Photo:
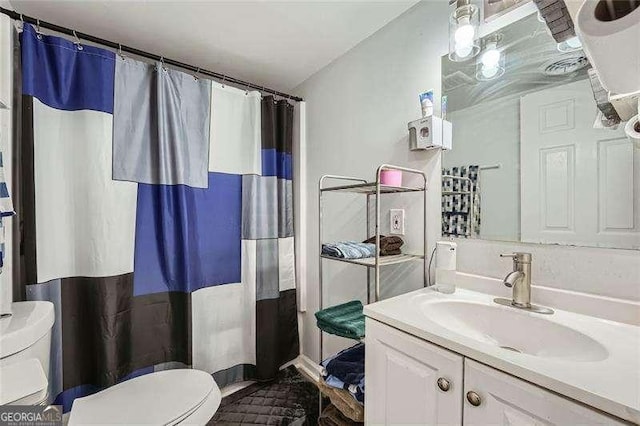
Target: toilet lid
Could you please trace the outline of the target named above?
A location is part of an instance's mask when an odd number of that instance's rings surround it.
[[[155,372],[123,382],[92,395],[74,400],[68,424],[156,424],[168,425],[176,423],[198,408],[212,393],[219,394],[219,390],[211,375],[203,371],[186,369]]]

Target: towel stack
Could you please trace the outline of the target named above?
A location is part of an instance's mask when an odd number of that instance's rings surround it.
[[[361,404],[364,404],[365,374],[365,348],[363,342],[350,348],[344,350],[333,356],[328,358],[321,363],[323,367],[322,375],[326,384],[332,387],[347,390],[353,398]]]
[[[396,236],[386,236],[380,235],[380,255],[382,256],[397,255],[401,254],[401,248],[405,242],[400,237]],[[364,243],[371,243],[375,245],[376,237],[374,236],[364,241]]]
[[[338,258],[353,259],[367,258],[375,256],[376,249],[374,244],[366,243],[362,243],[350,241],[342,242],[328,244],[323,244],[322,249],[322,254],[325,255]]]
[[[315,313],[318,328],[328,333],[343,337],[358,340],[365,336],[365,320],[363,312],[363,304],[358,300],[354,300],[349,302],[324,309]]]

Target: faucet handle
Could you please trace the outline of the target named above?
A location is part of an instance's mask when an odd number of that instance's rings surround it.
[[[522,252],[513,252],[515,253],[500,254],[500,257],[509,257],[513,258],[514,262],[519,263],[531,263],[532,256],[530,253]]]

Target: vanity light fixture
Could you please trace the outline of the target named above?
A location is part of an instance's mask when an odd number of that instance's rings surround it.
[[[498,48],[498,44],[502,39],[502,35],[497,32],[486,37],[483,41],[484,47],[479,60],[476,65],[476,79],[480,81],[486,81],[495,79],[501,77],[505,71],[505,54]]]
[[[576,35],[566,40],[557,44],[557,50],[564,53],[576,51],[582,49],[582,44],[580,40]]]
[[[449,33],[449,59],[455,62],[459,62],[466,61],[476,56],[480,52],[479,37],[479,11],[478,7],[470,2],[470,0],[455,0],[456,9],[452,13],[450,18]]]

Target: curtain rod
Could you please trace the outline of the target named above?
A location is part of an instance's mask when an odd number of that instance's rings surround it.
[[[165,64],[191,71],[200,75],[206,75],[230,84],[241,86],[245,88],[250,88],[275,95],[294,101],[303,101],[303,99],[292,95],[222,74],[193,66],[185,63],[170,59],[151,53],[117,43],[77,31],[48,22],[24,15],[14,11],[0,7],[0,13],[7,15],[12,19],[17,20],[71,36],[108,47],[124,52],[147,58],[156,61],[162,60]]]

